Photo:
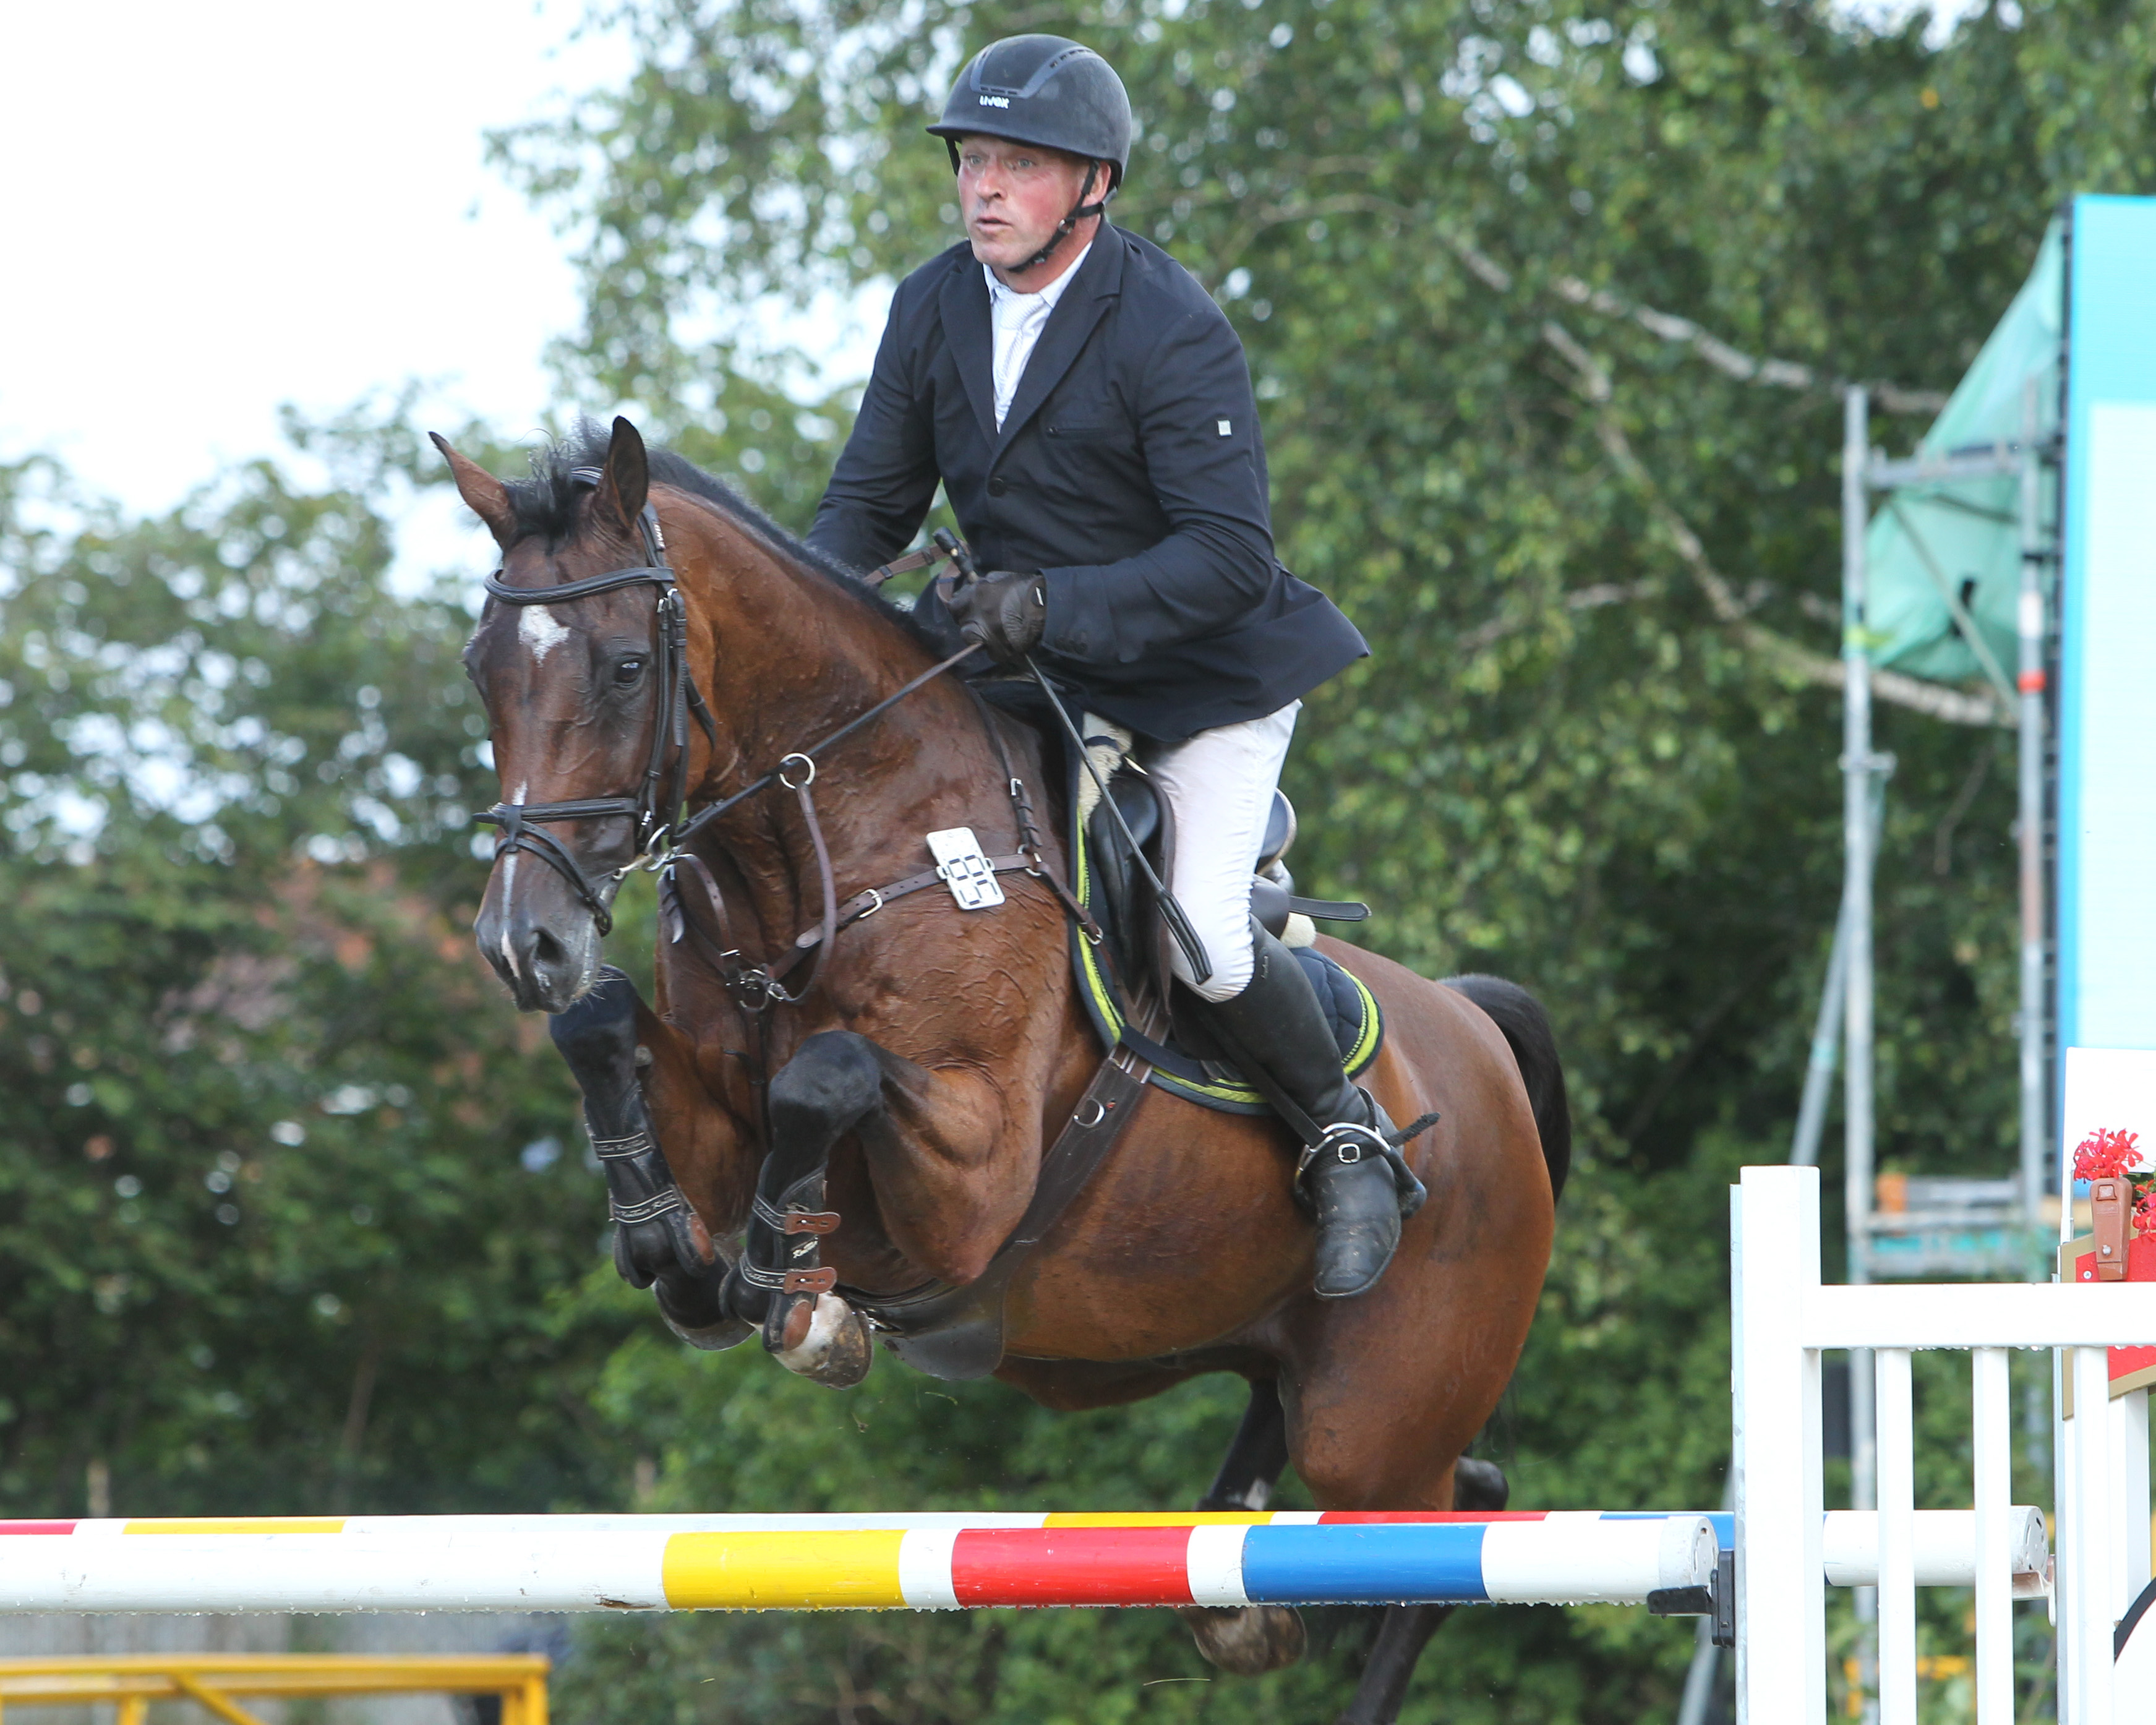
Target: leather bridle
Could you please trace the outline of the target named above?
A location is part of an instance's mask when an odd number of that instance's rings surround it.
[[[536,803],[499,803],[475,818],[502,829],[494,856],[520,850],[534,855],[559,872],[590,911],[602,937],[612,931],[612,917],[601,888],[544,825],[550,823],[619,818],[633,819],[639,855],[660,859],[671,849],[684,825],[689,775],[688,719],[693,714],[709,742],[717,742],[713,720],[687,665],[686,621],[675,573],[668,563],[655,509],[647,501],[636,521],[645,562],[543,588],[512,587],[501,581],[500,568],[485,578],[486,591],[496,600],[516,607],[559,604],[639,584],[657,588],[654,619],[655,686],[651,739],[644,778],[634,794]],[[596,488],[602,480],[601,470],[583,466],[572,470],[574,482]],[[670,746],[675,757],[670,783],[667,781],[666,762]],[[634,865],[613,872],[619,880]]]

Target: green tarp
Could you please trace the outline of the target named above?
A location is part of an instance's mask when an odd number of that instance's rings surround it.
[[[1953,681],[1999,674],[2011,685],[2017,658],[2015,614],[2020,580],[2019,480],[2012,475],[1907,486],[1886,493],[1868,528],[1869,623],[1878,663],[1936,680]],[[2025,382],[2038,378],[2041,434],[2056,429],[2062,314],[2063,239],[2056,221],[2046,234],[2031,275],[1920,444],[1918,456],[1934,456],[2021,438]],[[1993,663],[1988,667],[1957,628],[1949,595],[1964,608]]]

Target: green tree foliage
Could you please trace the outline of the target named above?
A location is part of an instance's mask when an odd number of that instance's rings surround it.
[[[1979,11],[1936,46],[1805,3],[1569,8],[1493,0],[1122,0],[992,14],[943,1],[626,0],[598,19],[636,45],[632,78],[500,142],[503,159],[579,234],[587,320],[559,355],[572,399],[621,404],[797,526],[813,508],[850,410],[769,333],[852,303],[957,237],[944,157],[918,130],[965,53],[1012,28],[1068,30],[1125,70],[1143,127],[1120,219],[1173,249],[1219,298],[1246,340],[1265,411],[1282,555],[1359,621],[1378,652],[1310,702],[1291,783],[1308,819],[1297,870],[1315,888],[1377,901],[1369,939],[1430,973],[1486,968],[1534,986],[1558,1023],[1584,1144],[1544,1307],[1516,1387],[1486,1440],[1526,1507],[1711,1504],[1719,1495],[1727,1426],[1724,1186],[1738,1165],[1784,1154],[1839,871],[1834,653],[1839,378],[1949,386],[2013,291],[2060,197],[2156,186],[2150,0],[2064,0]],[[716,1359],[680,1350],[593,1253],[604,1210],[542,1026],[515,1018],[469,949],[481,869],[461,811],[493,799],[478,715],[455,666],[464,591],[390,592],[380,500],[434,471],[405,429],[357,421],[308,438],[331,485],[248,467],[165,519],[132,522],[85,503],[35,463],[0,474],[0,1513],[68,1513],[96,1461],[123,1512],[324,1508],[1173,1507],[1195,1495],[1227,1442],[1239,1398],[1218,1382],[1123,1411],[1052,1419],[993,1384],[945,1388],[892,1367],[836,1397],[783,1375],[752,1348]],[[1253,1683],[1214,1679],[1163,1615],[1000,1614],[601,1623],[562,1694],[573,1718],[901,1722],[1318,1717],[1366,1625],[1321,1619],[1312,1666]],[[1995,1169],[2012,1138],[2011,737],[1885,706],[1880,741],[1896,753],[1881,887],[1881,1142],[1889,1167]],[[1409,1719],[1626,1721],[1671,1712],[1690,1639],[1683,1627],[1615,1610],[1468,1612],[1445,1630],[1409,1701]],[[1957,1404],[1928,1380],[1929,1501],[1964,1491]],[[613,955],[627,963],[649,917],[626,914]]]
[[[1131,86],[1142,131],[1118,219],[1170,249],[1216,294],[1245,339],[1264,408],[1281,552],[1354,616],[1378,651],[1309,702],[1290,782],[1308,817],[1297,869],[1317,886],[1378,901],[1368,938],[1427,971],[1493,968],[1533,985],[1558,1020],[1584,1145],[1541,1320],[1492,1443],[1529,1506],[1713,1502],[1727,1445],[1724,1186],[1740,1163],[1784,1156],[1838,880],[1838,381],[1890,379],[1879,440],[1906,444],[2006,304],[2061,197],[2156,187],[2148,76],[2156,23],[2147,0],[1993,6],[1927,44],[1925,15],[1876,29],[1819,4],[1571,5],[1475,0],[1112,0],[1001,13],[932,0],[897,12],[838,0],[627,0],[603,13],[639,49],[631,79],[497,142],[503,159],[582,234],[587,317],[564,370],[593,399],[621,401],[803,525],[844,421],[835,399],[793,413],[773,395],[795,362],[754,334],[876,289],[959,237],[943,152],[919,131],[966,54],[1009,30],[1061,30],[1107,53]],[[885,1376],[835,1407],[749,1366],[639,1350],[613,1362],[613,1406],[665,1454],[664,1492],[700,1505],[1188,1501],[1227,1437],[1233,1400],[1203,1392],[1091,1421],[1076,1454],[995,1389],[963,1389],[940,1421],[935,1391]],[[593,1717],[912,1720],[1309,1716],[1317,1706],[1300,1673],[1249,1685],[1143,1682],[1204,1675],[1167,1626],[1022,1619],[893,1626],[783,1622],[609,1628],[578,1695]],[[1995,1170],[2013,1144],[2011,735],[1887,701],[1879,741],[1896,755],[1880,886],[1881,1152],[1887,1166]],[[1409,1717],[1630,1719],[1671,1709],[1690,1638],[1633,1613],[1474,1615],[1427,1661]],[[1964,1490],[1943,1414],[1936,1502]],[[1143,1463],[1178,1445],[1173,1479]]]
[[[601,1491],[608,1445],[593,1430],[580,1387],[622,1326],[598,1304],[563,1316],[562,1297],[593,1263],[605,1209],[570,1137],[573,1095],[536,1024],[516,1022],[470,946],[479,884],[466,810],[493,799],[480,714],[457,660],[469,614],[447,589],[406,598],[386,590],[387,536],[367,495],[300,489],[268,464],[239,470],[163,520],[133,522],[72,497],[49,467],[0,469],[0,566],[8,572],[0,660],[0,811],[10,842],[0,856],[0,1514],[80,1513],[94,1463],[119,1513],[540,1506]],[[377,487],[398,440],[349,428],[315,452]]]
[[[1278,528],[1286,560],[1337,596],[1381,650],[1312,701],[1293,774],[1316,822],[1303,871],[1383,904],[1376,938],[1425,968],[1500,966],[1538,986],[1558,1013],[1598,1150],[1654,1168],[1684,1158],[1707,1123],[1776,1131],[1788,1110],[1796,1024],[1833,903],[1838,735],[1818,684],[1834,647],[1840,408],[1830,389],[1740,381],[1621,312],[1650,305],[1814,374],[1949,386],[2021,279],[2050,208],[2071,189],[2131,189],[2156,181],[2147,7],[2051,5],[1979,13],[1934,53],[1908,28],[1874,34],[1806,6],[1567,8],[1507,4],[1116,4],[977,18],[973,10],[647,0],[605,14],[640,50],[630,82],[499,143],[526,184],[581,224],[588,321],[567,360],[587,391],[629,402],[798,524],[828,466],[829,415],[803,415],[752,444],[730,409],[716,436],[707,403],[767,375],[743,309],[779,299],[811,306],[891,277],[957,237],[947,164],[919,129],[963,54],[1004,27],[1071,30],[1110,54],[1131,85],[1142,130],[1119,219],[1176,250],[1238,321],[1265,403]],[[2005,740],[1887,711],[1881,741],[1899,755],[1885,913],[1887,1128],[1896,1153],[1948,1158],[2005,1142],[2010,1072],[1991,1050],[2012,983],[2002,891]]]

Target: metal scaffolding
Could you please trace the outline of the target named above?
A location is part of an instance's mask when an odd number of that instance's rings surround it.
[[[1791,1148],[1792,1164],[1816,1163],[1838,1050],[1842,1060],[1847,1279],[2017,1271],[2033,1281],[2052,1279],[2047,1204],[2052,1085],[2050,1055],[2051,942],[2046,880],[2050,856],[2048,664],[2053,639],[2049,576],[2056,556],[2044,474],[2057,448],[2041,436],[2038,380],[2025,384],[2020,438],[1899,461],[1870,446],[1870,393],[1860,385],[1844,391],[1842,582],[1844,886]],[[1916,1203],[1881,1214],[1876,1162],[1874,889],[1885,790],[1896,761],[1874,747],[1871,694],[1874,635],[1870,625],[1867,535],[1874,496],[1952,480],[2016,477],[2021,567],[2015,698],[2019,724],[2017,835],[2020,867],[2019,1166],[2013,1178],[1911,1181]],[[1855,1352],[1848,1363],[1852,1508],[1876,1507],[1873,1373],[1868,1352]],[[1955,626],[1996,688],[2007,690],[2003,671],[1906,513],[1901,521],[1939,586]],[[1707,1716],[1719,1668],[1719,1651],[1702,1630],[1679,1714],[1680,1725],[1701,1725]],[[1868,1632],[1858,1658],[1859,1681],[1870,1692],[1875,1668]],[[1856,1590],[1859,1621],[1876,1621],[1875,1590]]]

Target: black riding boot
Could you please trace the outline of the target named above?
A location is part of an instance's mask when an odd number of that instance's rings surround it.
[[[1254,923],[1255,968],[1251,982],[1227,1002],[1209,1004],[1209,1014],[1255,1088],[1281,1092],[1320,1132],[1297,1163],[1297,1195],[1317,1224],[1315,1290],[1322,1298],[1345,1298],[1363,1293],[1380,1277],[1397,1247],[1402,1219],[1420,1207],[1426,1192],[1389,1138],[1394,1127],[1376,1101],[1346,1078],[1331,1028],[1301,964],[1278,939]]]

